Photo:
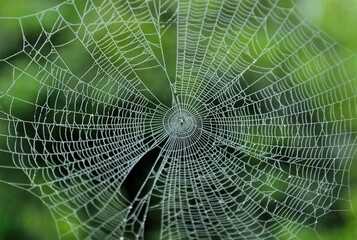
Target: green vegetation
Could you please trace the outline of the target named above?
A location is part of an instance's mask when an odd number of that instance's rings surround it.
[[[0,182],[0,240],[9,240],[26,239],[30,240],[53,239],[57,236],[55,222],[48,208],[35,196],[28,192],[4,183]],[[338,0],[304,0],[301,7],[309,17],[328,34],[352,51],[357,54],[357,33],[356,29],[357,21],[357,0],[342,1]],[[352,240],[357,238],[357,218],[352,211],[338,211],[329,214],[322,218],[316,229],[323,240],[336,239]],[[16,20],[7,18],[0,19],[0,35],[5,37],[0,37],[0,58],[1,58],[22,48],[22,42],[21,33]],[[48,8],[53,1],[41,0],[32,1],[21,0],[17,1],[0,1],[0,16],[22,16]],[[346,199],[350,193],[353,203],[339,201],[333,208],[354,210],[357,215],[357,159],[354,159],[351,169],[350,179],[351,193],[344,192]],[[25,76],[13,90],[19,95],[26,93],[23,98],[33,102],[41,86],[28,84]],[[75,48],[69,50],[74,57],[73,63],[74,71],[80,71],[82,60],[79,53],[75,52]],[[0,88],[5,89],[8,83],[7,79],[13,72],[6,72],[0,65]],[[303,239],[316,239],[316,233],[312,230],[304,229],[299,236]],[[14,109],[15,113],[20,115],[25,119],[27,114],[32,114],[33,109],[29,108]],[[6,169],[0,169],[0,180],[6,180],[13,173]],[[148,85],[154,93],[162,92],[163,85]],[[357,63],[357,58],[350,67],[351,74],[355,74]],[[162,72],[154,72],[152,78],[163,79]],[[0,154],[0,161],[11,158],[11,154]],[[27,29],[35,32],[39,30],[38,25],[34,24]],[[4,126],[0,121],[0,134]],[[26,61],[20,57],[16,61]],[[168,96],[163,96],[164,101],[168,99]],[[59,227],[68,228],[65,224]],[[22,175],[17,179],[21,181]],[[0,144],[5,144],[4,140]],[[353,126],[354,130],[357,126]]]

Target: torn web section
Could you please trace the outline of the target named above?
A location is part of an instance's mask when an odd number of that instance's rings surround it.
[[[159,177],[160,182],[164,182],[162,209],[162,222],[163,226],[162,239],[207,237],[205,238],[250,238],[271,236],[271,232],[263,231],[264,225],[257,220],[255,213],[261,200],[257,200],[260,194],[257,189],[252,191],[249,187],[250,175],[245,174],[244,163],[239,159],[234,158],[226,159],[227,156],[221,148],[215,147],[214,139],[210,133],[204,132],[198,141],[194,144],[184,143],[190,139],[181,140],[176,138],[168,141],[164,148],[167,158],[165,169]],[[257,198],[252,201],[252,197]],[[181,146],[190,146],[185,148]],[[249,189],[245,192],[245,188]]]
[[[8,73],[5,77],[6,85],[2,88],[1,103],[1,120],[5,128],[2,136],[6,138],[6,145],[1,147],[3,152],[7,152],[12,162],[6,163],[7,169],[21,169],[26,176],[20,181],[8,179],[4,180],[19,185],[24,184],[39,196],[50,208],[59,223],[71,224],[71,231],[92,234],[94,225],[99,233],[113,230],[107,226],[98,227],[108,218],[107,209],[117,209],[119,215],[107,225],[123,223],[121,215],[127,204],[125,200],[125,192],[115,192],[121,185],[126,175],[145,152],[149,150],[153,142],[147,127],[154,111],[147,108],[149,100],[130,84],[123,75],[115,79],[100,68],[93,58],[71,32],[69,28],[54,11],[47,14],[54,14],[54,25],[48,30],[40,22],[47,17],[46,13],[21,19],[20,23],[24,38],[24,47],[20,52],[1,61]],[[39,32],[32,32],[28,26],[37,23]],[[21,174],[12,174],[13,178]],[[109,195],[113,195],[110,199],[105,198]]]
[[[26,181],[51,209],[59,224],[69,225],[68,231],[75,232],[77,238],[146,238],[151,225],[161,221],[156,233],[161,239],[184,238],[264,238],[283,237],[292,238],[304,226],[314,227],[318,218],[330,211],[330,205],[339,199],[347,173],[355,143],[354,132],[356,87],[344,73],[343,59],[334,53],[333,43],[320,37],[319,33],[301,23],[291,7],[276,6],[286,1],[179,1],[178,19],[175,23],[175,2],[163,1],[68,1],[58,7],[30,17],[21,18],[25,46],[17,53],[27,60],[19,62],[15,55],[2,60],[10,80],[5,85],[1,105],[2,136],[9,139],[1,150],[14,153],[13,160],[17,168],[25,169]],[[173,68],[168,68],[170,52],[178,49],[176,86],[171,88],[181,103],[177,109],[168,109],[161,105],[165,100],[160,81],[172,80]],[[174,39],[175,24],[177,25],[178,47],[163,43],[163,38]],[[29,97],[19,93],[25,89],[33,92]],[[19,112],[30,111],[25,118]],[[29,30],[32,25],[37,25],[36,31]],[[61,237],[69,237],[66,232],[61,232]],[[337,79],[347,80],[341,84]]]

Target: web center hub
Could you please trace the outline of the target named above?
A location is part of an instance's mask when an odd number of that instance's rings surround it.
[[[193,133],[201,128],[201,119],[198,113],[193,109],[186,106],[179,108],[173,108],[168,110],[163,119],[163,124],[166,131],[169,135],[174,137],[181,138],[185,138],[191,136]]]

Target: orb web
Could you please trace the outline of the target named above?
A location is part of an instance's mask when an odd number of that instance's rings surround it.
[[[335,201],[349,201],[342,193],[348,191],[349,168],[356,151],[356,103],[357,75],[346,70],[354,56],[305,19],[293,1],[200,1],[196,0],[160,1],[80,1],[72,0],[32,15],[0,19],[19,28],[22,41],[21,50],[0,57],[1,76],[0,107],[1,141],[0,150],[4,157],[0,161],[0,169],[7,171],[1,180],[32,192],[42,200],[52,213],[59,227],[59,238],[73,237],[79,239],[295,239],[302,228],[315,228],[319,218],[329,213]]]

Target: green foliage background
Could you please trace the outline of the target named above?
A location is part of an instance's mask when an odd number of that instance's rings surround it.
[[[30,193],[0,182],[0,240],[17,239],[55,239],[57,235],[55,223],[49,211],[44,204]],[[315,24],[319,26],[328,34],[340,43],[352,51],[357,54],[357,0],[301,0],[298,1],[305,13]],[[357,216],[351,211],[333,213],[323,218],[317,228],[317,230],[322,239],[357,239]],[[0,1],[0,17],[13,16],[21,16],[41,11],[62,1],[35,0],[37,1],[18,0],[14,1]],[[11,49],[17,50],[21,48],[21,35],[13,23],[5,23],[7,20],[0,20],[0,57],[4,57],[2,53],[7,52]],[[352,207],[347,202],[345,206],[339,206],[345,209],[353,209],[357,214],[357,158],[352,165],[351,176],[351,189]],[[303,230],[299,236],[303,239],[311,239],[316,238],[316,233],[310,230]],[[0,88],[4,87],[2,82],[4,73],[0,71]],[[0,155],[0,161],[4,161],[10,155]],[[27,88],[32,86],[23,86],[31,93]],[[19,89],[19,91],[25,91],[25,89]],[[354,66],[357,68],[357,61]]]

